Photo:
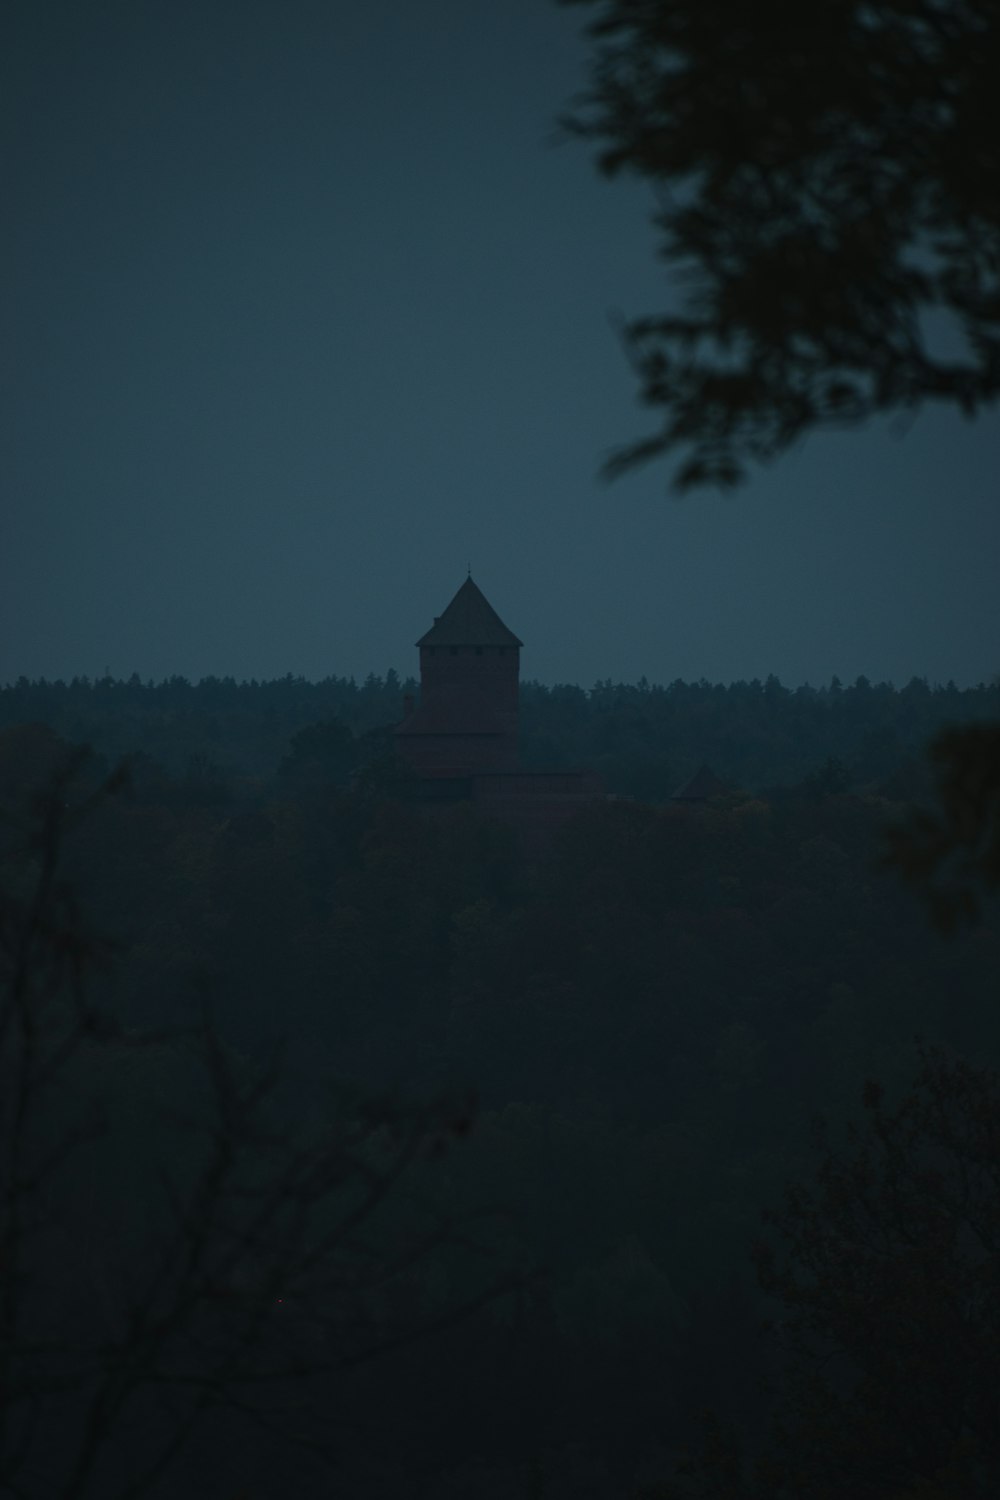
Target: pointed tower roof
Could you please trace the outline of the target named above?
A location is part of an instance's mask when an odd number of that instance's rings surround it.
[[[436,618],[432,627],[416,643],[418,647],[431,646],[491,646],[520,647],[523,643],[506,627],[473,580],[470,575],[461,586],[441,616]]]

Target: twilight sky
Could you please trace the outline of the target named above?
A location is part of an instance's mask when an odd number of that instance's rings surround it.
[[[525,641],[522,674],[548,681],[779,677],[788,684],[856,678],[977,682],[1000,670],[1000,419],[923,414],[903,437],[887,428],[815,438],[732,496],[668,497],[662,467],[605,486],[596,475],[607,450],[649,430],[610,319],[659,309],[667,298],[654,255],[646,189],[601,181],[584,146],[554,143],[553,120],[584,80],[580,14],[525,0],[7,0],[0,23],[0,165],[4,210],[0,288],[0,422],[6,497],[0,516],[0,678],[86,674],[269,677],[415,670],[414,643],[463,580],[467,566],[506,622]]]

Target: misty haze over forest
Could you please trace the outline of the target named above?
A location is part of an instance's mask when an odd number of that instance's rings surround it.
[[[916,776],[926,742],[937,730],[957,722],[994,719],[1000,709],[1000,686],[995,682],[964,690],[916,679],[901,689],[860,678],[854,683],[789,689],[770,676],[766,682],[649,684],[601,682],[589,689],[524,682],[520,686],[520,758],[528,768],[594,766],[612,791],[662,803],[705,759],[734,786],[752,791],[799,784],[831,757],[839,760],[851,787],[871,789],[908,765]],[[173,776],[187,776],[195,766],[233,780],[253,793],[280,769],[294,736],[312,724],[335,720],[350,734],[326,774],[344,786],[353,770],[390,745],[389,730],[402,718],[405,695],[417,691],[417,680],[390,674],[361,681],[334,677],[315,683],[290,677],[263,683],[210,678],[194,684],[178,677],[158,684],[127,681],[19,682],[0,689],[0,726],[41,721],[72,742],[90,745],[110,762],[138,751]]]

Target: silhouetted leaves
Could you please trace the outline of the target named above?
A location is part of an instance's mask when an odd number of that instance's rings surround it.
[[[458,1219],[436,1195],[427,1167],[471,1130],[475,1104],[466,1090],[414,1105],[392,1095],[341,1091],[292,1106],[278,1054],[250,1061],[234,1052],[208,1020],[181,1028],[167,1016],[159,1031],[122,1028],[104,997],[94,1000],[95,971],[109,947],[93,936],[62,863],[68,834],[84,836],[124,777],[95,778],[86,756],[41,738],[54,770],[25,807],[0,872],[0,1488],[17,1496],[134,1497],[164,1493],[160,1484],[191,1452],[200,1458],[235,1442],[234,1418],[272,1439],[271,1452],[298,1447],[320,1463],[339,1450],[331,1415],[344,1400],[342,1373],[462,1319],[523,1280],[490,1272],[494,1228],[486,1214]],[[243,871],[262,845],[274,853],[268,820],[243,813],[227,827]],[[194,1494],[190,1468],[174,1493]],[[204,801],[188,788],[200,816]]]
[[[971,415],[1000,392],[1000,110],[995,83],[1000,67],[1000,13],[995,0],[831,0],[805,5],[766,0],[749,8],[740,0],[562,0],[596,7],[590,82],[567,122],[568,129],[598,145],[604,172],[631,171],[654,186],[659,256],[670,268],[681,309],[633,319],[623,333],[645,403],[662,413],[661,430],[612,458],[609,473],[660,456],[676,457],[675,488],[735,484],[751,463],[771,459],[814,428],[861,422],[877,414],[942,400]]]
[[[929,755],[936,779],[935,807],[911,811],[906,819],[889,830],[887,861],[924,895],[936,924],[951,932],[962,919],[973,920],[980,914],[983,896],[1000,886],[1000,724],[990,723],[954,728],[937,736]]]

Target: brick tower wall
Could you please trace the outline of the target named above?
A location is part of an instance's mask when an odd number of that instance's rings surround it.
[[[456,646],[425,646],[420,648],[421,702],[431,705],[439,687],[471,689],[492,708],[501,721],[507,733],[517,736],[519,649],[515,646]]]
[[[424,733],[409,735],[397,731],[396,744],[398,751],[420,776],[432,778],[466,778],[477,774],[514,771],[517,764],[517,747],[514,735],[440,735]]]
[[[421,687],[420,708],[396,729],[396,747],[419,774],[426,777],[466,777],[477,773],[515,771],[518,760],[517,741],[519,652],[517,647],[436,645],[420,647]]]

